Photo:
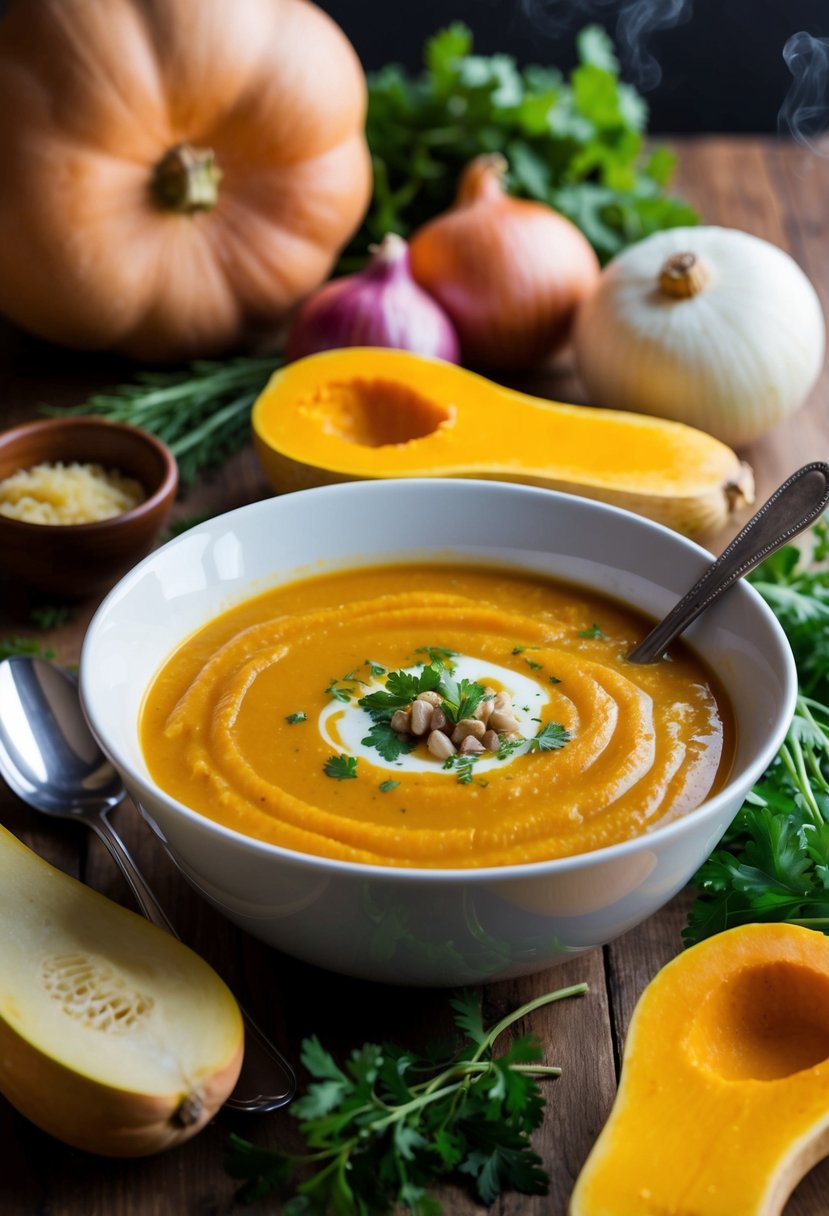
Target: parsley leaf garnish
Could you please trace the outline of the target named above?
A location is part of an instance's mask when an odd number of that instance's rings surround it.
[[[457,652],[445,648],[434,646],[418,647],[415,653],[422,653],[428,655],[429,665],[439,665],[451,672],[455,669],[452,660],[457,657]]]
[[[307,715],[303,710],[298,712],[292,713],[286,716],[285,721],[291,725],[302,723],[307,721]]]
[[[238,1196],[244,1203],[260,1199],[276,1188],[287,1190],[297,1169],[312,1169],[285,1209],[309,1216],[325,1213],[389,1213],[399,1207],[422,1216],[433,1216],[441,1210],[427,1189],[442,1178],[473,1185],[480,1202],[491,1204],[504,1192],[517,1190],[525,1194],[546,1194],[549,1180],[530,1141],[544,1114],[544,1097],[538,1081],[559,1075],[559,1068],[542,1065],[539,1041],[530,1036],[517,1037],[503,1054],[495,1056],[494,1043],[512,1025],[544,1005],[586,992],[586,984],[577,984],[537,998],[485,1029],[477,996],[465,991],[452,999],[456,1025],[464,1038],[447,1061],[441,1044],[429,1045],[422,1055],[393,1044],[365,1044],[352,1051],[342,1068],[315,1037],[304,1039],[300,1058],[313,1079],[306,1092],[290,1108],[309,1153],[295,1155],[261,1148],[232,1133],[224,1166],[233,1177],[244,1180]]]
[[[345,682],[348,677],[341,680],[334,676],[325,690],[326,695],[331,696],[334,700],[345,703],[349,703],[356,692],[354,686]]]
[[[403,670],[388,673],[385,688],[363,696],[358,703],[363,708],[367,710],[374,721],[389,721],[396,711],[408,707],[418,694],[425,691],[437,691],[441,680],[441,668],[439,664],[433,663],[423,668],[417,675]]]
[[[466,718],[473,717],[477,708],[488,695],[484,686],[477,682],[464,679],[457,681],[447,675],[441,679],[438,691],[443,699],[443,709],[450,722],[456,723]]]
[[[400,782],[395,780],[386,780],[379,784],[378,789],[383,793],[387,793],[399,787]]]
[[[526,744],[527,740],[523,738],[516,738],[514,739],[502,739],[499,745],[497,756],[499,760],[505,760]]]
[[[442,767],[447,770],[454,769],[458,774],[457,779],[459,784],[470,784],[473,776],[473,769],[478,758],[478,754],[472,753],[467,754],[456,754],[448,757],[444,762]]]
[[[571,733],[558,723],[549,722],[532,738],[528,742],[527,752],[542,752],[560,749],[571,739]]]
[[[358,758],[340,754],[330,756],[323,766],[324,773],[329,777],[338,780],[352,779],[357,777]]]
[[[578,636],[584,638],[605,639],[606,636],[598,625],[594,623],[591,627],[582,631],[579,631]]]
[[[377,720],[372,725],[367,736],[360,740],[364,745],[374,747],[384,759],[390,762],[396,761],[400,755],[408,753],[413,750],[415,743],[405,738],[392,729],[388,721],[382,720]]]

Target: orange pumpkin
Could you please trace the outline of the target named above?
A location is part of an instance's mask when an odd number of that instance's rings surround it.
[[[364,214],[371,191],[370,162],[363,132],[366,95],[364,76],[352,47],[335,23],[307,0],[15,0],[0,30],[0,311],[40,337],[83,349],[113,349],[150,361],[218,354],[273,328],[298,300],[321,283]]]

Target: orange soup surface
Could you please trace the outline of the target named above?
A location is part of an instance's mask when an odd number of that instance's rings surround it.
[[[707,667],[686,647],[676,646],[667,660],[647,666],[628,664],[624,657],[651,627],[647,619],[613,600],[537,576],[502,568],[411,564],[340,571],[280,586],[232,608],[185,641],[168,659],[148,690],[142,713],[141,742],[150,773],[162,789],[197,812],[246,835],[305,853],[385,866],[478,867],[533,862],[586,852],[629,839],[691,812],[726,780],[733,752],[734,732],[728,705]]]

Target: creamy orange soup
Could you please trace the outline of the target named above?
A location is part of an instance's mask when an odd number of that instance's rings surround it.
[[[691,812],[725,780],[734,746],[728,705],[703,664],[685,647],[676,647],[668,660],[648,666],[629,665],[623,657],[650,628],[646,619],[617,603],[574,587],[500,568],[400,565],[333,573],[273,589],[226,612],[189,639],[169,658],[149,689],[141,717],[141,740],[148,767],[161,788],[200,813],[246,835],[302,852],[387,866],[446,867],[500,866],[578,854],[628,839]]]

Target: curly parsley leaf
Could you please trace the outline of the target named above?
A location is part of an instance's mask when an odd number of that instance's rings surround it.
[[[559,1069],[541,1064],[540,1044],[532,1037],[519,1037],[500,1055],[494,1054],[495,1041],[518,1020],[546,1004],[586,992],[582,983],[537,997],[487,1030],[483,1022],[478,998],[468,991],[453,998],[456,1026],[463,1036],[446,1059],[443,1043],[430,1045],[419,1055],[396,1045],[367,1043],[352,1052],[341,1068],[315,1037],[304,1041],[301,1060],[313,1079],[306,1092],[291,1108],[309,1152],[293,1155],[260,1148],[236,1135],[230,1135],[225,1170],[243,1182],[238,1198],[249,1202],[263,1197],[274,1189],[296,1188],[284,1211],[312,1216],[328,1213],[389,1213],[400,1209],[422,1216],[438,1216],[442,1209],[428,1188],[443,1178],[473,1183],[478,1200],[489,1205],[507,1191],[544,1195],[549,1180],[529,1138],[541,1123],[545,1103],[538,1081],[558,1075]]]
[[[299,711],[290,714],[285,717],[285,721],[290,725],[294,725],[306,722],[308,717],[304,711]]]

